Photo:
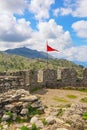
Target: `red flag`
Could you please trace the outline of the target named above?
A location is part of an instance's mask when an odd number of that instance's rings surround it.
[[[47,44],[47,51],[59,51],[51,47]]]

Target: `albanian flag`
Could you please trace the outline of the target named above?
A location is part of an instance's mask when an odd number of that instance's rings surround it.
[[[47,44],[47,52],[55,51],[59,51],[51,47]]]

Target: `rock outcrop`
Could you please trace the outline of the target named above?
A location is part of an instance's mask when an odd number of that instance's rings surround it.
[[[87,107],[86,105],[78,104],[73,104],[70,106],[69,107],[65,106],[62,108],[58,107],[58,106],[54,108],[54,107],[45,108],[42,104],[41,100],[37,97],[35,95],[31,95],[29,92],[24,90],[25,89],[22,89],[18,90],[11,90],[5,93],[0,95],[0,130],[22,130],[22,128],[23,126],[29,129],[30,130],[32,130],[32,127],[38,128],[34,130],[82,130],[87,129],[87,120],[84,120],[83,117],[83,113],[87,113]],[[10,127],[9,124],[9,123],[11,123]]]
[[[44,111],[44,107],[42,105],[41,101],[34,95],[29,94],[29,92],[24,90],[25,89],[22,89],[18,90],[11,90],[5,93],[0,95],[0,117],[2,121],[15,120],[19,117],[25,118],[26,115],[26,119],[28,115],[29,117],[30,111],[30,109],[33,113],[33,110],[35,113],[35,110],[38,114],[38,112],[43,113]],[[30,114],[32,115],[32,113]]]

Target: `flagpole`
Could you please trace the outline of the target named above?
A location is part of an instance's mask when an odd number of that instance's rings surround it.
[[[47,49],[48,45],[48,41],[46,41],[46,45],[47,55],[47,69],[46,67],[47,71],[47,76],[46,85],[46,89],[48,85],[47,86],[48,82],[48,59],[49,61],[48,56],[48,47]]]
[[[48,69],[48,50],[47,52],[47,71]]]
[[[47,55],[47,71],[48,69],[48,51],[47,47],[48,45],[48,41],[46,41],[46,45]]]

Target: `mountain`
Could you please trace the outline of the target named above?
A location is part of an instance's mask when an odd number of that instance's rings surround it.
[[[27,58],[31,58],[32,59],[36,58],[47,59],[47,54],[43,52],[38,52],[40,51],[30,49],[25,47],[20,47],[22,48],[9,49],[5,51],[4,52],[8,54],[13,54],[26,57]],[[49,58],[51,58],[53,57],[49,55]]]
[[[14,54],[12,55],[17,55],[21,56],[32,59],[37,59],[35,58],[43,59],[47,59],[47,53],[38,51],[37,50],[33,50],[25,47],[19,47],[21,48],[9,49],[5,51],[3,51],[7,54],[12,54],[10,55]],[[80,65],[84,67],[87,67],[87,62],[82,62],[74,61],[72,62],[78,65]],[[55,58],[48,54],[49,59],[55,59]],[[63,58],[63,60],[64,60],[64,59]]]
[[[12,71],[16,71],[29,69],[38,70],[43,69],[41,70],[46,69],[47,69],[47,65],[49,69],[59,69],[59,68],[61,69],[66,67],[71,68],[72,68],[72,67],[76,69],[79,76],[81,77],[83,68],[83,66],[75,64],[74,62],[69,61],[65,59],[55,59],[49,58],[49,59],[47,63],[47,59],[34,58],[34,59],[23,57],[25,56],[20,56],[8,54],[6,52],[4,53],[0,52],[0,72],[9,71],[7,72]],[[48,63],[48,66],[47,64]]]
[[[74,61],[75,64],[85,66],[83,67],[87,67],[87,62],[86,62]]]

